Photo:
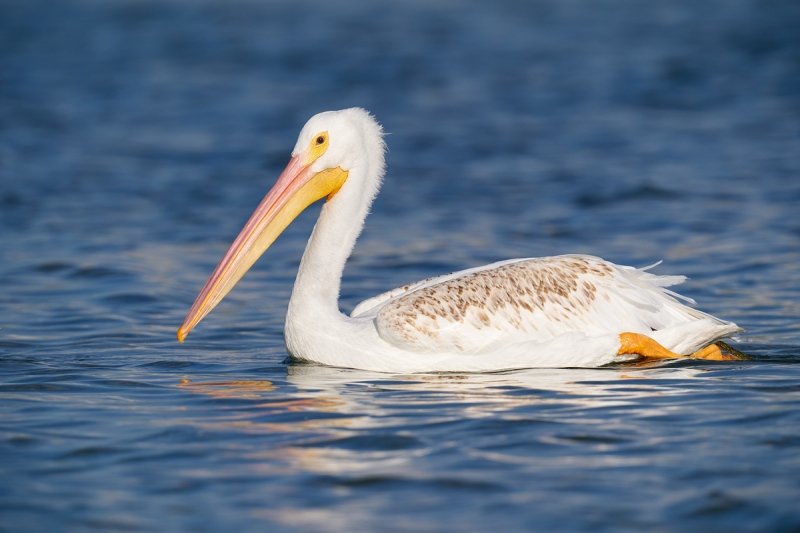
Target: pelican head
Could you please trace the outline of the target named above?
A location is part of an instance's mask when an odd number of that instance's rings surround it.
[[[177,335],[182,343],[188,334],[225,296],[292,221],[308,206],[322,198],[333,204],[362,207],[365,215],[369,205],[377,193],[384,170],[382,128],[367,111],[359,108],[352,108],[344,110],[324,112],[313,116],[301,130],[290,160],[273,187],[261,202],[211,275],[195,301]]]

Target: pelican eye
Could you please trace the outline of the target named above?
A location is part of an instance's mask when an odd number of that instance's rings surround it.
[[[327,131],[322,131],[312,138],[309,144],[309,155],[308,164],[309,164],[315,161],[327,151],[329,139]]]

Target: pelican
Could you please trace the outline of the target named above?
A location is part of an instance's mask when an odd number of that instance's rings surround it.
[[[617,265],[593,256],[575,255],[507,260],[412,283],[360,302],[348,317],[338,309],[341,276],[385,173],[383,129],[371,114],[360,107],[316,114],[303,126],[287,166],[251,216],[202,289],[177,334],[180,342],[225,296],[301,211],[318,200],[326,198],[302,258],[286,315],[284,332],[287,349],[293,359],[325,365],[393,373],[442,372],[485,372],[538,367],[594,367],[642,358],[660,359],[685,357],[718,360],[733,358],[714,343],[742,330],[735,324],[703,313],[678,301],[695,302],[666,289],[685,280],[683,276],[656,276],[643,269]]]

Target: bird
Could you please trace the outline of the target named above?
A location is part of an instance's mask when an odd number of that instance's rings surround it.
[[[179,342],[217,305],[300,212],[320,199],[325,199],[303,255],[287,309],[284,330],[286,348],[293,361],[387,373],[488,372],[535,368],[597,367],[625,361],[688,358],[718,360],[735,358],[720,349],[719,341],[743,330],[736,325],[688,306],[696,302],[667,289],[686,280],[685,276],[653,275],[648,269],[621,266],[588,254],[506,260],[419,281],[383,293],[359,303],[348,316],[338,309],[342,273],[385,175],[385,145],[383,127],[362,107],[316,113],[302,128],[288,164],[244,226],[199,293],[177,334]]]

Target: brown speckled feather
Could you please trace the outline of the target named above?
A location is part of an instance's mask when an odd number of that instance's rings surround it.
[[[387,292],[386,302],[376,313],[376,324],[380,337],[395,346],[414,351],[479,353],[502,344],[529,341],[547,341],[562,333],[580,331],[589,334],[600,334],[619,329],[647,332],[667,326],[682,318],[670,303],[677,303],[660,288],[683,280],[679,277],[657,277],[640,270],[620,267],[594,257],[573,255],[507,262],[446,277],[441,281],[422,282],[398,297]]]

